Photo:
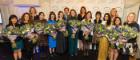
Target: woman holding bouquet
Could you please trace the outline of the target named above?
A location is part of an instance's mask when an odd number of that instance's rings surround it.
[[[18,60],[18,59],[21,60],[22,59],[22,52],[21,52],[23,48],[23,41],[22,41],[22,38],[20,36],[18,36],[16,32],[20,30],[16,30],[16,29],[19,29],[20,28],[20,25],[18,24],[18,19],[16,15],[12,15],[9,17],[9,24],[6,26],[6,29],[10,29],[11,30],[12,29],[12,31],[10,31],[12,33],[8,36],[9,40],[11,41],[12,49],[13,50],[13,57],[14,57],[14,60]],[[14,30],[15,30],[15,31]],[[16,35],[15,35],[16,34]]]
[[[95,30],[95,29],[99,28],[98,25],[102,23],[101,16],[101,12],[99,11],[98,10],[95,14],[95,18],[93,22],[95,26],[94,30],[94,34],[93,32],[94,36],[94,38],[92,46],[93,50],[95,54],[99,54],[98,53],[99,44],[98,46],[99,39],[98,34]]]
[[[65,33],[66,29],[66,26],[64,20],[64,15],[62,11],[59,11],[58,14],[58,22],[57,20],[58,29],[56,39],[57,40],[56,43],[56,53],[60,54],[60,55],[64,54],[64,53],[66,50],[66,45],[67,47],[66,42],[66,35],[65,37],[66,31]]]
[[[56,37],[54,36],[56,36],[56,32],[54,28],[52,32],[55,33],[55,34],[50,34],[48,37],[49,49],[49,54],[52,56],[56,55],[55,54],[56,42]],[[47,23],[52,25],[56,24],[56,16],[54,12],[52,12],[54,11],[50,12],[48,21],[47,22]]]
[[[36,8],[34,7],[30,7],[29,9],[29,13],[31,17],[32,20],[37,20],[38,19],[37,12]]]
[[[80,14],[78,14],[78,20],[81,21],[85,18],[86,13],[86,9],[83,5],[80,10]],[[79,34],[78,40],[79,38],[78,42],[79,44],[78,43],[79,49],[79,50],[83,50],[83,46],[82,37],[82,31],[80,29]]]
[[[91,19],[92,19],[92,15],[91,11],[88,11],[85,16],[85,19],[81,21],[84,23],[85,23],[87,24],[80,29],[82,29],[82,33],[80,34],[83,34],[79,37],[81,37],[83,41],[83,45],[84,55],[87,56],[89,55],[89,48],[90,50],[89,46],[90,48],[90,44],[92,41],[92,37],[91,32],[92,34],[90,24],[92,24]]]
[[[114,17],[118,17],[117,9],[116,8],[112,8],[110,12],[111,20],[112,24],[114,22],[112,21],[116,18]]]
[[[36,45],[33,43],[33,41],[30,39],[30,37],[24,37],[24,49],[23,50],[24,53],[23,53],[25,59],[29,59],[29,60],[33,58],[33,47]],[[31,25],[34,25],[32,24],[32,21],[29,13],[24,13],[21,18],[20,25],[21,25],[21,28],[28,25],[29,26],[24,28],[24,29],[28,29]],[[25,36],[27,36],[28,35],[28,33],[31,33],[31,31],[27,31],[25,32]],[[26,33],[27,33],[27,34]]]
[[[109,53],[110,51],[109,55],[109,59],[112,60],[117,60],[118,58],[119,53],[118,52],[118,45],[119,41],[118,40],[114,40],[110,39],[109,42],[110,40],[110,49]],[[119,17],[115,17],[113,21],[113,24],[112,29],[113,29],[118,32],[120,32],[121,27],[122,25],[121,18]]]
[[[140,30],[139,26],[135,20],[136,14],[133,12],[132,12],[128,14],[127,19],[127,21],[123,24],[126,25],[132,28],[136,28],[135,29],[138,33]],[[137,47],[136,38],[138,37],[135,37],[130,39],[126,42],[129,43],[133,44],[132,45],[132,49],[133,47],[132,52],[128,52],[130,53],[126,58],[130,60],[136,60],[136,55]]]
[[[68,33],[69,47],[69,55],[72,56],[77,55],[77,49],[78,35],[78,31],[79,27],[75,25],[77,24],[75,23],[79,23],[75,21],[79,21],[77,19],[77,14],[75,10],[73,8],[70,12],[70,19],[69,17],[70,21],[69,19],[68,29]],[[71,23],[70,24],[70,22],[71,22]],[[73,24],[74,23],[76,24]]]
[[[43,12],[39,12],[38,17],[38,21],[37,19],[34,23],[34,27],[36,24],[36,28],[35,31],[37,32],[38,36],[38,42],[36,47],[37,49],[39,45],[39,47],[40,55],[43,56],[49,55],[48,54],[48,49],[49,51],[48,46],[48,37],[47,36],[49,35],[45,34],[44,34],[43,30],[47,21],[45,18],[45,13]],[[38,26],[37,27],[37,25],[38,25]]]
[[[101,59],[106,60],[107,59],[108,53],[108,47],[109,49],[108,45],[109,47],[109,42],[107,38],[104,36],[103,37],[101,41],[100,39],[99,45],[99,49],[100,47],[99,52],[99,53],[98,57],[99,55],[98,60],[103,60]],[[105,13],[105,15],[104,15],[102,24],[104,25],[106,29],[111,29],[112,25],[111,27],[111,18],[109,13]]]

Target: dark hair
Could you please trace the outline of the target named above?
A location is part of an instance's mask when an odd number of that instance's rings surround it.
[[[118,18],[120,20],[120,24],[118,25],[122,25],[122,22],[120,17],[115,17],[113,21],[113,25],[117,25],[115,23]]]
[[[88,11],[85,16],[85,19],[87,19],[87,14],[90,13],[91,14],[90,18],[92,18],[92,14],[91,11]]]
[[[102,15],[100,11],[97,11],[95,15],[96,16],[99,14],[101,17]]]
[[[65,7],[64,10],[68,9],[69,12],[69,8],[67,7]]]
[[[12,23],[12,19],[15,18],[16,18],[18,22],[18,17],[17,16],[13,14],[14,15],[10,15],[9,20],[9,22],[8,27],[10,25],[14,25]],[[17,21],[16,26],[18,23]]]
[[[39,12],[38,16],[42,15],[41,14],[45,15],[44,12]]]
[[[60,13],[63,13],[63,11],[59,11],[58,14],[58,18],[60,18]],[[64,18],[64,17],[65,16],[61,17]]]
[[[29,12],[31,15],[31,9],[34,9],[36,14],[37,12],[37,11],[35,7],[30,7]]]
[[[83,10],[84,8],[85,12],[86,15],[86,11],[87,11],[85,7],[86,6],[82,6],[80,10],[80,15],[82,12],[82,8]]]
[[[105,19],[106,14],[108,17],[108,19],[106,23],[107,25],[111,25],[111,17],[109,13],[105,13],[103,19],[104,21]]]
[[[76,16],[77,16],[77,14],[76,10],[72,9],[71,8],[70,15],[71,17],[71,12],[74,11]]]
[[[25,15],[28,15],[29,17],[29,22],[31,23],[32,22],[30,14],[26,12],[26,13],[23,14],[21,18],[21,23],[24,23],[25,19],[25,17],[24,19]]]
[[[56,20],[56,15],[52,10],[49,15],[49,20],[51,20],[51,15],[54,15],[54,20]]]

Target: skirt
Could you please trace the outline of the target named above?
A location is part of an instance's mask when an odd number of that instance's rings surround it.
[[[51,36],[49,36],[48,39],[49,44],[49,48],[55,48],[56,46],[56,40]]]

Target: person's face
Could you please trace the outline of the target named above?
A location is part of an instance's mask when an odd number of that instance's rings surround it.
[[[89,12],[87,15],[87,19],[91,19],[91,14]]]
[[[105,20],[108,20],[109,18],[109,16],[107,15],[105,15]]]
[[[63,13],[60,13],[59,17],[60,15],[60,18],[63,18]]]
[[[55,15],[52,14],[51,16],[51,20],[54,20],[55,19]]]
[[[117,18],[115,22],[116,25],[119,25],[121,22],[119,18]]]
[[[113,9],[111,13],[112,16],[116,16],[117,14],[117,10],[115,9]]]
[[[16,24],[17,23],[17,19],[16,18],[12,18],[11,20],[12,24]]]
[[[43,13],[42,14],[41,13],[39,17],[41,21],[43,18],[44,20],[45,15]]]
[[[68,11],[70,10],[66,9],[64,10],[65,14],[68,14],[70,12]]]
[[[133,22],[135,18],[135,15],[133,14],[129,14],[127,18],[128,22]]]
[[[81,8],[81,12],[84,13],[87,11],[83,8]]]
[[[71,15],[74,16],[77,14],[73,11],[71,11]]]
[[[31,12],[32,14],[36,14],[36,12],[34,8],[31,8]]]
[[[100,19],[101,18],[100,14],[97,14],[96,17],[96,19]]]
[[[27,14],[26,13],[24,17],[25,21],[28,21],[29,19],[29,15]]]

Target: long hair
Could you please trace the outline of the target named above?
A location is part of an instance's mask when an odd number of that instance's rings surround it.
[[[49,15],[49,20],[51,20],[51,15],[54,15],[54,20],[56,20],[56,15],[52,10]]]
[[[31,13],[31,9],[34,9],[35,11],[35,15],[37,12],[37,11],[35,7],[30,7],[29,10],[30,15]]]
[[[113,21],[113,25],[116,25],[116,23],[115,23],[118,18],[120,21],[119,25],[122,25],[122,22],[120,17],[115,17]]]
[[[91,16],[90,17],[92,20],[92,15],[91,11],[88,11],[85,16],[85,19],[87,19],[87,14],[91,13],[90,14]]]
[[[21,23],[24,23],[25,19],[25,15],[28,15],[29,17],[29,21],[27,22],[31,23],[32,21],[30,14],[26,12],[26,13],[23,14],[21,18]]]
[[[63,13],[63,17],[62,17],[64,20],[64,15],[63,11],[59,11],[58,14],[58,18],[60,18],[60,13]]]
[[[70,11],[70,16],[72,16],[71,12],[74,11],[75,12],[75,16],[77,16],[77,14],[76,10],[72,9]]]
[[[38,17],[38,19],[40,19],[40,15],[43,14],[45,16],[44,12],[39,12]]]
[[[9,20],[9,22],[7,26],[14,25],[12,23],[12,19],[15,18],[17,19],[17,21],[15,25],[18,25],[18,17],[17,16],[13,14],[14,15],[10,15]]]
[[[107,19],[106,25],[109,25],[107,26],[111,25],[111,17],[109,13],[105,13],[103,19],[104,21],[105,19],[106,14],[108,17],[108,21]]]
[[[85,11],[85,15],[86,13],[86,11],[87,11],[85,6],[82,6],[80,10],[80,14],[82,14],[82,9],[84,9]]]

